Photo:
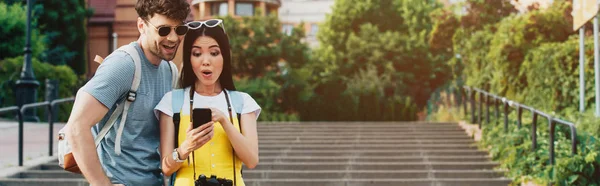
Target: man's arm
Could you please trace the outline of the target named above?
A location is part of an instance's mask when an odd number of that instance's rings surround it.
[[[93,137],[91,130],[92,127],[101,120],[108,111],[108,108],[87,92],[79,90],[76,97],[71,113],[67,123],[69,129],[67,133],[70,145],[71,143],[73,155],[82,173],[91,185],[98,186],[112,185],[110,181],[104,172],[100,163]]]

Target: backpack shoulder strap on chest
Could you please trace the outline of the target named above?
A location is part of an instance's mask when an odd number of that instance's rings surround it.
[[[134,75],[131,87],[126,96],[124,103],[118,104],[118,106],[109,118],[109,119],[101,130],[98,136],[95,140],[96,147],[114,124],[119,114],[122,114],[121,119],[117,133],[115,141],[115,153],[120,156],[121,152],[121,142],[124,126],[131,103],[136,99],[137,92],[141,79],[141,60],[138,51],[133,45],[129,44],[121,47],[117,50],[123,51],[130,55],[134,62],[135,68]]]
[[[180,113],[182,107],[184,102],[184,89],[173,89],[172,92],[171,96],[172,98],[172,107],[173,113]]]
[[[180,125],[180,112],[184,102],[184,89],[173,89],[172,92],[171,96],[172,100],[172,107],[173,115],[172,117],[175,128],[175,138],[174,142],[175,146],[173,147],[177,148],[178,146],[178,137]]]
[[[176,64],[171,61],[168,61],[170,69],[171,69],[172,77],[172,89],[173,89],[177,88],[178,84],[179,74],[178,68],[177,68]]]
[[[231,103],[234,109],[238,116],[238,120],[239,118],[240,114],[241,115],[244,103],[243,97],[242,96],[240,92],[236,91],[227,91],[230,93]]]

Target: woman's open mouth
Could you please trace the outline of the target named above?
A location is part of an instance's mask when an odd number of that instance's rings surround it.
[[[208,78],[212,76],[212,71],[206,70],[202,70],[204,71],[201,71],[203,77],[204,77]]]

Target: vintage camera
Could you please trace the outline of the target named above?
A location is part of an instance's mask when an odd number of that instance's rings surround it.
[[[233,186],[233,181],[229,179],[221,178],[217,178],[216,175],[212,175],[210,176],[212,177],[208,178],[203,174],[199,176],[195,182],[195,186]]]

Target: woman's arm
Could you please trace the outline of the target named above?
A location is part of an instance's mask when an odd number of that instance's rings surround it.
[[[238,131],[231,123],[226,117],[220,117],[225,121],[220,121],[234,149],[236,154],[248,168],[252,169],[255,168],[259,161],[259,156],[257,130],[256,116],[255,112],[251,112],[246,114],[242,114],[240,120],[242,124],[241,126],[243,134]],[[214,111],[215,109],[211,109]]]
[[[173,121],[171,116],[167,115],[160,111],[159,121],[160,129],[160,148],[162,171],[165,176],[169,176],[175,172],[181,167],[181,163],[176,162],[172,159],[172,155],[174,147],[174,140],[175,130]]]

